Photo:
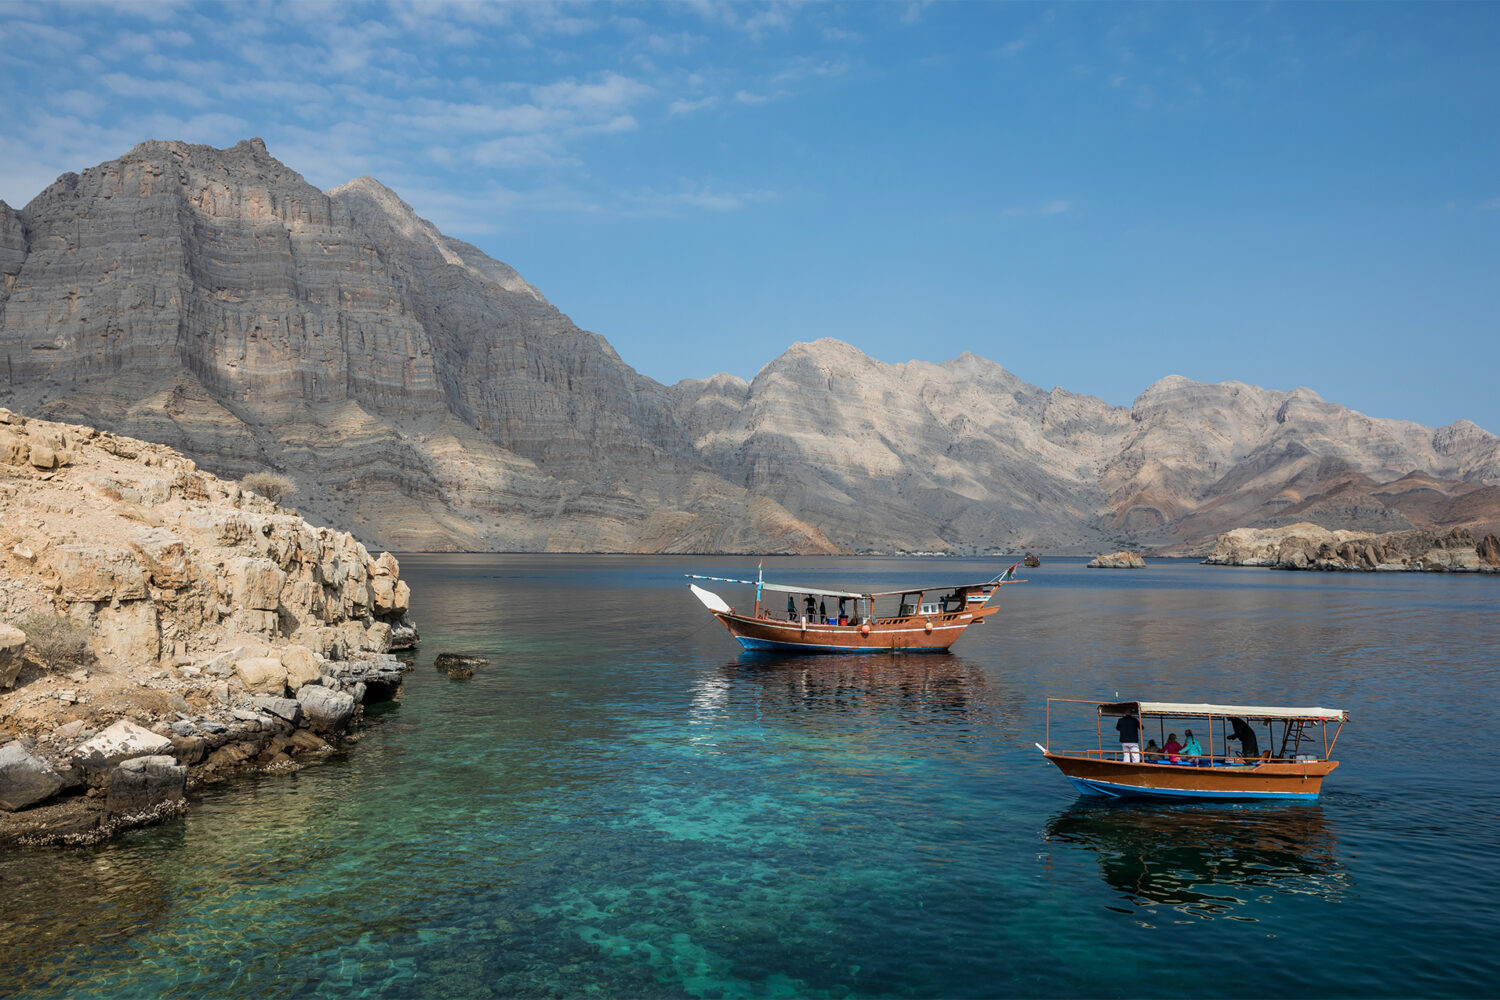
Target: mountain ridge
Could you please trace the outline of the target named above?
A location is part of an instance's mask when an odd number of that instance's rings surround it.
[[[526,551],[772,552],[1205,550],[1220,530],[1269,525],[1297,505],[1355,522],[1447,518],[1479,530],[1500,519],[1500,507],[1466,486],[1500,485],[1500,439],[1464,420],[1438,429],[1355,414],[1302,387],[1284,393],[1236,382],[1205,384],[1168,374],[1123,407],[1058,387],[1045,391],[968,349],[947,362],[881,363],[833,337],[792,345],[748,380],[724,373],[663,386],[626,364],[603,336],[579,328],[511,267],[443,233],[371,176],[319,192],[252,138],[227,148],[148,140],[118,159],[60,178],[19,211],[0,205],[0,338],[7,357],[2,405],[42,417],[92,424],[175,447],[217,473],[234,476],[268,466],[293,476],[303,488],[299,506],[384,548]],[[1414,472],[1438,484],[1421,504],[1387,487]]]

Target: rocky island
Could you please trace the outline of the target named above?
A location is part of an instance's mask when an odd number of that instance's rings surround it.
[[[1330,530],[1309,522],[1268,529],[1238,529],[1220,535],[1204,563],[1212,565],[1269,567],[1279,569],[1341,571],[1472,572],[1500,573],[1500,538],[1490,533],[1477,543],[1468,528],[1442,532],[1411,530],[1372,534],[1348,530]]]
[[[363,703],[395,696],[406,668],[392,651],[415,644],[418,634],[407,618],[409,592],[390,553],[374,556],[350,534],[316,526],[241,486],[209,475],[172,449],[83,426],[43,421],[0,410],[0,779],[0,844],[87,843],[182,810],[192,787],[244,771],[290,769],[333,750],[360,717]]]

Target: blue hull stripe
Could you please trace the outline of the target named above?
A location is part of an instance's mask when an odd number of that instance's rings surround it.
[[[1281,799],[1316,800],[1320,793],[1294,792],[1191,790],[1161,788],[1152,788],[1067,776],[1069,781],[1083,794],[1115,798],[1130,797],[1164,798],[1225,799]]]

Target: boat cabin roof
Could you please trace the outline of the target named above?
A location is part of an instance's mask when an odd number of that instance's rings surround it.
[[[760,582],[759,586],[765,591],[790,594],[852,599],[860,599],[884,597],[940,591],[962,591],[966,589],[978,589],[986,584],[969,583],[947,586],[933,586],[913,587],[885,592],[848,592],[813,586]],[[690,579],[698,579],[757,586],[757,580],[749,580],[685,574]]]
[[[1198,716],[1233,716],[1258,719],[1287,719],[1345,721],[1349,716],[1344,710],[1316,707],[1279,707],[1193,703],[1177,703],[1129,701],[1110,703],[1099,703],[1099,714],[1109,717],[1129,715]]]

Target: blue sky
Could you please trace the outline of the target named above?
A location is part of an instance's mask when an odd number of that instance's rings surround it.
[[[883,361],[944,360],[971,349],[1045,389],[1057,385],[1123,405],[1165,374],[1289,389],[1302,384],[1360,412],[1438,426],[1464,417],[1500,434],[1500,3],[1364,4],[608,3],[0,3],[0,198],[19,208],[60,174],[113,159],[147,137],[226,145],[258,135],[278,158],[324,190],[366,173],[378,177],[439,227],[515,267],[579,325],[605,336],[629,364],[664,383],[726,371],[748,378],[792,343],[832,335]]]

